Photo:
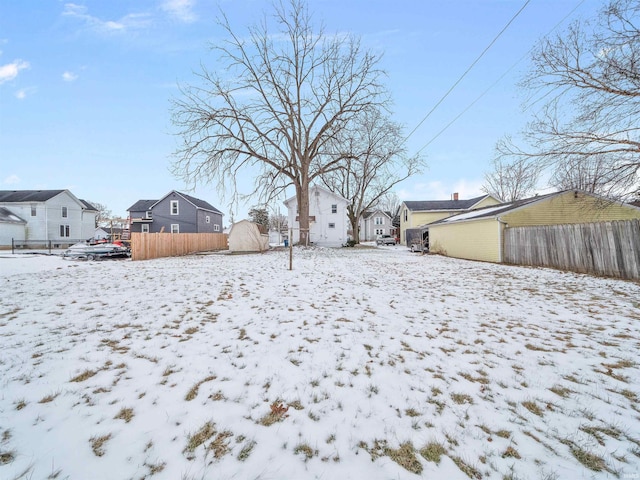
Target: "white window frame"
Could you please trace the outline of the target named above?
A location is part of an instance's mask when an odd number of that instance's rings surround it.
[[[145,218],[148,219],[152,219],[152,212],[151,210],[147,210],[145,213]]]
[[[68,218],[68,207],[64,206],[62,206],[61,209],[61,214],[62,218]]]
[[[214,230],[215,232],[219,232],[220,230],[220,226],[217,224],[214,225]]]
[[[374,220],[374,224],[377,225],[384,225],[384,221],[383,217],[375,217]]]
[[[179,201],[177,200],[171,200],[170,203],[170,214],[173,215],[179,215]]]
[[[211,216],[207,215],[205,217],[205,221],[208,225],[210,222],[210,217]]]
[[[34,217],[37,215],[37,205],[33,204],[32,206],[31,204],[31,216]]]
[[[375,229],[375,235],[384,235],[384,229],[380,228],[379,229]]]
[[[149,224],[142,224],[141,227],[141,233],[149,233],[150,229],[149,228]]]
[[[176,234],[180,233],[179,224],[171,224],[171,232],[172,234]]]
[[[63,238],[69,238],[70,236],[70,227],[69,225],[61,224],[60,227],[60,237]]]
[[[331,212],[332,214],[336,214],[337,212],[337,206],[338,208],[337,204],[332,204],[331,207]]]
[[[329,223],[328,226],[329,229],[334,229],[336,228],[335,223],[331,222],[333,223]]]

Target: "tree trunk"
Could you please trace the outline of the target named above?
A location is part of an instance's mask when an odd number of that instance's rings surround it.
[[[353,240],[355,244],[360,244],[359,235],[359,219],[357,215],[355,215],[351,207],[347,207],[347,215],[352,228],[353,236]]]
[[[309,187],[308,183],[303,183],[299,186],[296,186],[296,191],[298,207],[299,237],[299,245],[308,246],[309,244]]]

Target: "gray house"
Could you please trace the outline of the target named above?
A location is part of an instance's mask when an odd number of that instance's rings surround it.
[[[128,208],[131,233],[157,233],[161,232],[172,233],[222,233],[222,213],[207,202],[174,190],[170,192],[159,200],[140,200]]]
[[[376,209],[378,210],[365,211],[361,217],[359,233],[359,237],[360,241],[374,241],[379,235],[396,235],[396,229],[393,224],[393,217],[391,212]]]
[[[12,239],[19,241],[50,241],[55,245],[64,245],[92,238],[96,223],[97,209],[86,201],[78,198],[68,190],[12,190],[10,191],[0,191],[0,206],[3,210],[2,221],[0,221],[0,245],[11,245]]]

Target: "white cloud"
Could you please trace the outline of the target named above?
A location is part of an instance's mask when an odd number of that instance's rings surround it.
[[[185,23],[190,23],[195,21],[197,17],[192,10],[194,4],[194,0],[165,0],[161,8],[170,15]]]
[[[17,175],[13,174],[11,175],[10,175],[4,179],[4,184],[16,184],[20,183],[21,180],[20,179]]]
[[[71,82],[75,81],[78,77],[78,75],[72,72],[66,71],[62,74],[62,76],[63,80],[67,82]]]
[[[36,87],[28,87],[17,90],[14,95],[17,99],[22,100],[23,100],[28,96],[30,96],[36,92]]]
[[[29,62],[21,60],[15,60],[14,62],[4,65],[0,65],[0,84],[15,79],[21,70],[29,68],[30,66]]]
[[[81,20],[90,28],[96,31],[106,33],[123,32],[127,30],[144,28],[151,23],[150,15],[145,13],[138,13],[128,14],[117,20],[103,20],[97,17],[90,15],[86,6],[69,3],[65,3],[62,15],[75,18]]]

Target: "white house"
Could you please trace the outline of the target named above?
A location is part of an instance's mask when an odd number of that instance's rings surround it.
[[[25,222],[21,228],[16,228],[15,223],[10,225],[6,222],[0,222],[0,245],[11,245],[11,238],[21,241],[50,241],[54,244],[64,244],[93,238],[96,224],[97,209],[86,201],[77,198],[68,190],[15,190],[13,191],[0,191],[0,206]],[[8,233],[12,237],[7,239]]]
[[[374,241],[380,235],[390,235],[395,236],[395,228],[392,223],[393,217],[391,213],[379,209],[364,212],[361,218],[359,229],[359,237],[360,241]]]
[[[309,217],[310,222],[309,241],[313,245],[333,247],[345,244],[348,239],[348,221],[347,212],[348,200],[320,186],[314,185],[309,188]],[[293,229],[291,241],[295,244],[299,242],[300,235],[297,198],[294,196],[284,201],[284,203],[288,210],[288,226]]]

